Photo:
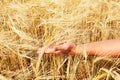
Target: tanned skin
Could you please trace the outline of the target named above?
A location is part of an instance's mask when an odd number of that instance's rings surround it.
[[[78,55],[82,55],[83,51],[84,50],[85,50],[88,56],[98,56],[109,57],[113,57],[115,58],[120,57],[120,39],[112,39],[114,40],[109,40],[94,42],[89,43],[85,44],[81,44],[77,45],[74,43],[66,43],[59,45],[51,47],[41,48],[38,49],[38,53],[42,53],[41,52],[48,54],[50,53],[55,54],[65,54]]]

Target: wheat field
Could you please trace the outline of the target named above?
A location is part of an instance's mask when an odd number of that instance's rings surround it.
[[[120,37],[120,0],[0,0],[0,80],[120,80],[120,58],[108,58],[91,56],[77,55],[64,55],[44,54],[42,53],[38,54],[37,51],[39,47],[52,46],[68,42],[73,42],[79,44],[105,40],[111,39],[115,39]]]

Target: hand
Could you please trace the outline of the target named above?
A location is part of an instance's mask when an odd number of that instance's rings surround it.
[[[74,51],[74,50],[76,46],[74,43],[65,43],[63,44],[51,47],[46,47],[40,48],[38,49],[38,53],[44,53],[49,54],[47,53],[60,54],[75,54]]]

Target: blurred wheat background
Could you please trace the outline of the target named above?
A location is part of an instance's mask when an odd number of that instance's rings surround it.
[[[63,55],[45,54],[37,54],[37,50],[39,47],[52,46],[62,43],[69,42],[74,42],[78,44],[87,43],[97,41],[112,39],[119,38],[120,36],[120,0],[0,0],[0,80],[120,80],[120,59],[110,58],[98,57],[92,56],[94,57],[82,56]]]

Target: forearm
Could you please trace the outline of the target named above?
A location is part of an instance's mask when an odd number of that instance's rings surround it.
[[[120,57],[120,39],[113,39],[115,40],[110,40],[95,42],[89,43],[82,45],[77,45],[75,49],[75,53],[78,54],[84,53],[83,52],[83,50],[85,50],[87,54],[87,55],[92,56],[100,56],[115,57]]]

